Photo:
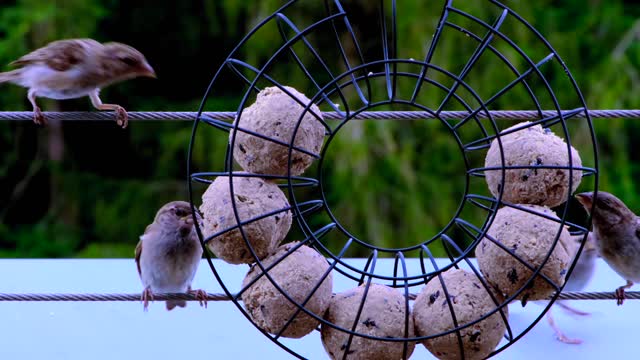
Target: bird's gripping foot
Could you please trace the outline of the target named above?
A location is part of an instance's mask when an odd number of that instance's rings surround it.
[[[128,116],[127,112],[123,107],[119,106],[118,106],[114,108],[115,114],[115,120],[118,126],[121,126],[123,129],[127,127],[128,123]]]
[[[207,309],[207,292],[201,289],[193,290],[189,287],[188,292],[188,293],[195,296],[201,306],[203,306]]]
[[[550,309],[547,313],[546,316],[548,322],[555,334],[557,340],[563,343],[568,344],[578,345],[584,342],[580,339],[572,338],[567,337],[559,328],[555,323],[553,316]]]
[[[625,289],[629,289],[634,283],[628,280],[627,279],[627,284],[622,286],[621,286],[615,290],[616,300],[617,298],[617,304],[618,306],[622,305],[625,299]]]
[[[562,308],[564,310],[574,315],[583,316],[587,316],[591,315],[591,313],[579,310],[566,304],[562,301],[557,301],[556,304]]]
[[[154,297],[150,287],[148,287],[142,292],[141,299],[142,303],[143,301],[143,307],[144,311],[147,311],[148,309],[149,301],[154,301]]]
[[[47,123],[47,121],[45,117],[40,108],[36,106],[33,111],[33,117],[34,123],[41,126],[45,126]]]

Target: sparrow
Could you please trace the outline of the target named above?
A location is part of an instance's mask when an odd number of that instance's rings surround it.
[[[33,108],[34,122],[39,125],[46,125],[46,120],[36,102],[36,97],[44,97],[54,99],[68,99],[89,96],[92,104],[97,110],[114,110],[117,124],[123,128],[127,127],[128,121],[127,113],[121,106],[114,104],[103,104],[99,96],[100,89],[117,82],[141,76],[156,78],[155,72],[141,53],[132,47],[121,43],[111,42],[103,44],[91,39],[66,39],[52,42],[45,46],[23,56],[9,65],[20,67],[0,74],[0,83],[7,82],[28,88],[28,98]]]
[[[593,230],[598,253],[614,271],[626,280],[626,285],[618,287],[615,291],[618,305],[622,305],[625,298],[624,291],[640,280],[640,222],[638,217],[618,198],[608,192],[598,192],[595,200],[593,191],[575,195],[577,199],[592,216]]]
[[[571,274],[566,280],[563,291],[580,291],[584,289],[591,279],[595,271],[596,264],[596,260],[598,256],[593,232],[589,232],[587,236],[583,249]],[[552,310],[550,309],[546,315],[547,320],[549,324],[554,331],[557,339],[563,343],[572,344],[581,344],[582,340],[567,337],[557,326],[553,318]],[[553,305],[558,305],[566,311],[577,315],[584,316],[590,315],[589,313],[574,308],[568,305],[563,300],[559,300]],[[570,238],[575,242],[572,250],[576,253],[583,238],[582,235],[574,235]]]
[[[172,293],[185,292],[195,295],[201,304],[206,307],[207,293],[202,290],[192,290],[191,285],[200,261],[203,251],[195,231],[192,213],[189,203],[182,201],[173,201],[163,206],[157,213],[153,222],[146,229],[135,249],[135,258],[138,272],[144,288],[141,298],[145,312],[148,308],[149,300],[153,300],[153,293]],[[170,300],[166,302],[166,310],[171,310],[177,306],[186,307],[186,300]],[[199,214],[195,213],[199,220]]]

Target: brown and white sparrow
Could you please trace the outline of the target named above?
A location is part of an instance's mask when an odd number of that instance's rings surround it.
[[[563,291],[579,291],[583,290],[592,278],[595,271],[596,261],[598,256],[595,242],[594,233],[590,232],[587,237],[583,249],[571,274],[566,280]],[[562,342],[569,344],[580,344],[583,340],[570,338],[563,333],[555,323],[551,308],[546,315],[548,323],[554,331],[557,339]],[[589,313],[576,309],[568,305],[563,300],[559,300],[554,304],[571,313],[582,316],[590,315]],[[572,236],[571,239],[575,242],[572,247],[576,253],[584,236],[580,235],[578,236]]]
[[[640,220],[620,199],[609,193],[599,191],[595,200],[593,192],[588,192],[575,195],[578,200],[589,213],[593,208],[592,219],[597,249],[600,255],[612,269],[626,280],[626,284],[616,289],[617,304],[622,305],[624,301],[624,291],[640,280]]]
[[[202,305],[206,306],[206,293],[202,290],[192,290],[191,285],[200,261],[203,251],[196,234],[190,204],[183,201],[173,201],[163,206],[157,213],[153,222],[146,229],[135,249],[135,258],[138,270],[144,289],[142,295],[145,310],[147,311],[149,300],[153,300],[153,293],[172,293],[187,292],[195,295]],[[166,309],[171,310],[177,306],[186,307],[186,300],[171,300],[166,302]]]
[[[34,122],[41,125],[46,124],[46,120],[36,102],[36,97],[44,97],[54,99],[68,99],[89,96],[92,104],[97,110],[115,110],[117,124],[125,128],[128,123],[127,113],[121,106],[113,104],[103,104],[99,96],[100,89],[117,82],[141,76],[155,77],[155,72],[141,53],[132,47],[121,43],[111,42],[103,44],[91,39],[66,39],[52,42],[45,46],[23,56],[10,64],[20,68],[0,74],[0,83],[9,82],[29,89],[28,98],[33,107],[34,117]]]

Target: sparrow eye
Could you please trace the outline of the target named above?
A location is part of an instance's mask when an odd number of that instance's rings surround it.
[[[187,212],[181,209],[175,209],[175,215],[179,217],[183,217],[187,215]]]
[[[128,56],[120,58],[120,62],[121,61],[125,64],[129,66],[133,66],[137,64],[137,60],[135,58]]]

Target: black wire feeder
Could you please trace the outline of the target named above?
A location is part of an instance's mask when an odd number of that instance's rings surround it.
[[[433,2],[433,9],[441,14],[434,31],[424,34],[423,42],[411,45],[414,51],[425,50],[419,60],[398,56],[398,44],[402,39],[396,21],[404,9],[396,1],[382,0],[377,3],[377,34],[365,32],[359,24],[373,5],[336,0],[288,2],[256,25],[231,52],[214,77],[203,99],[192,134],[189,152],[189,189],[192,206],[199,206],[196,183],[210,184],[216,176],[229,176],[232,206],[238,225],[207,237],[196,226],[203,246],[215,236],[238,228],[262,272],[287,299],[298,306],[298,311],[278,334],[270,334],[256,326],[262,333],[297,358],[310,357],[295,350],[295,341],[282,342],[281,334],[300,311],[323,323],[349,334],[345,358],[354,336],[398,342],[406,343],[456,333],[463,359],[464,353],[460,331],[499,311],[507,329],[503,340],[491,356],[500,352],[521,338],[541,319],[563,289],[540,272],[558,241],[562,228],[568,225],[576,233],[587,234],[587,227],[572,222],[567,218],[571,194],[565,203],[556,209],[559,220],[502,200],[502,188],[497,198],[488,193],[476,193],[470,183],[478,178],[483,181],[485,170],[500,170],[503,185],[507,169],[546,168],[577,170],[592,178],[593,188],[597,190],[597,153],[593,127],[581,92],[561,58],[541,34],[514,11],[497,1],[486,0],[482,14],[472,15],[463,1]],[[431,238],[404,248],[384,248],[373,245],[349,232],[332,212],[327,197],[325,155],[338,131],[360,113],[384,106],[407,108],[429,113],[452,134],[460,149],[466,166],[464,195],[450,222]],[[458,324],[441,273],[462,264],[472,270],[490,295],[489,286],[470,257],[477,244],[485,237],[509,253],[533,272],[527,284],[539,276],[556,290],[552,299],[531,324],[521,329],[512,329],[503,311],[527,286],[502,302],[492,297],[496,308],[471,323]],[[331,271],[365,286],[364,296],[352,328],[342,328],[309,311],[304,303],[296,303],[269,275],[268,270],[302,245],[311,246],[327,258],[329,269],[313,289],[312,295]],[[379,338],[355,331],[370,284],[374,282],[401,289],[405,296],[405,323],[409,317],[410,295],[430,281],[440,281],[456,328],[443,333],[420,337],[409,337],[406,325],[404,338]],[[510,96],[519,96],[528,100],[539,117],[518,129],[540,125],[554,128],[556,133],[566,140],[569,166],[531,165],[506,167],[500,131],[506,127],[491,116],[491,110],[505,110]],[[486,233],[500,207],[512,207],[555,221],[559,227],[553,246],[540,266],[531,265]],[[305,108],[288,143],[243,128],[242,113],[260,90],[267,86],[276,86]],[[242,228],[247,224],[287,210],[292,212],[303,240],[268,268],[258,259]],[[234,172],[232,151],[238,130],[289,147],[289,170],[286,176]],[[290,207],[240,221],[233,191],[232,177],[259,177],[276,181],[288,196]],[[235,131],[227,146],[223,171],[198,171],[194,170],[195,143],[210,144],[207,129]],[[327,130],[322,150],[318,155],[292,145],[300,123],[307,112],[315,116]],[[514,79],[507,84],[498,85],[478,79],[484,56],[499,62]],[[453,39],[462,39],[456,46],[468,52],[460,60],[460,68],[448,69],[438,66],[438,49]],[[571,129],[588,129],[590,149],[580,149],[584,161],[592,162],[592,167],[576,167],[571,157]],[[203,112],[214,96],[226,99],[226,106],[237,111],[236,122],[213,118]],[[227,295],[251,322],[249,315],[240,303],[240,296],[255,280],[235,293],[225,284],[224,273],[213,264],[210,252],[205,251],[212,271]],[[291,176],[293,149],[316,158],[317,170],[308,169],[305,176]],[[267,59],[255,58],[247,48],[265,36],[280,36],[281,40]],[[288,73],[293,66],[309,85],[302,92],[311,98],[311,104],[302,103],[285,88],[293,76]],[[482,155],[494,139],[498,142],[503,167],[484,167]],[[525,50],[508,37],[515,31],[526,31],[536,43]],[[379,257],[394,257],[394,271],[382,274],[375,271]],[[356,249],[370,254],[363,266],[356,266],[344,257]],[[479,224],[465,218],[465,211],[469,206],[484,213],[484,221]],[[310,110],[313,103],[323,111],[338,113],[339,119],[322,120]],[[431,252],[435,245],[444,248],[449,259],[447,264],[435,259]],[[467,113],[462,119],[447,118],[442,115],[454,110]],[[411,256],[421,264],[415,273],[405,260]],[[321,226],[312,220],[321,213],[331,221]],[[295,16],[303,10],[305,14],[306,24],[297,23]],[[340,62],[339,67],[325,60],[330,56]],[[477,138],[469,139],[466,133],[470,128]],[[569,176],[569,189],[574,177]]]

